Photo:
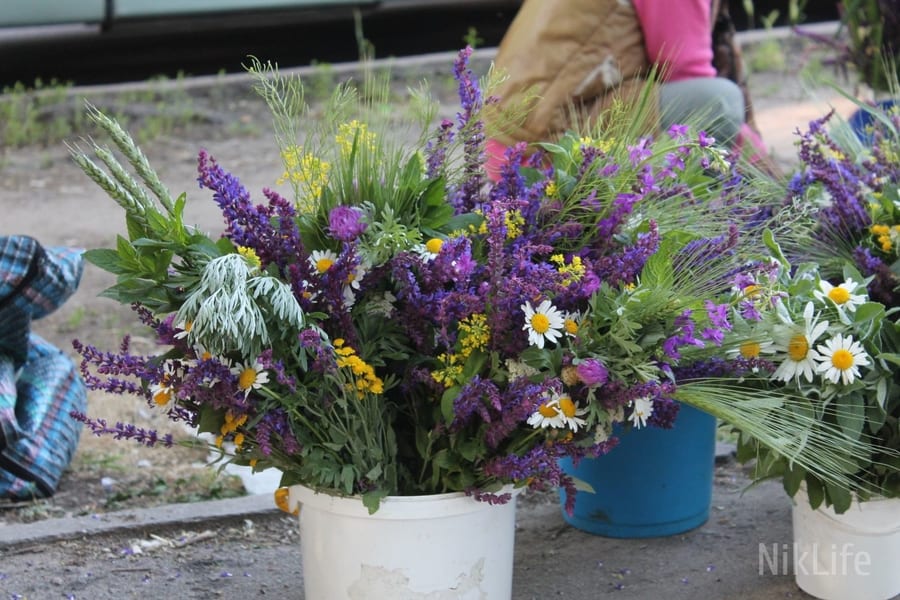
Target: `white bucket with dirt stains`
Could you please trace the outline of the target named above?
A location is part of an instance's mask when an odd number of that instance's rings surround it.
[[[503,489],[512,496],[506,504],[491,505],[459,493],[419,496],[391,496],[384,499],[376,513],[370,514],[359,498],[337,497],[297,485],[290,487],[289,506],[298,506],[305,599],[313,600],[510,600],[512,591],[516,496],[519,490]]]

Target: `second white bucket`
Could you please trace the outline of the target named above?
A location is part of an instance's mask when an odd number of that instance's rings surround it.
[[[795,498],[792,513],[794,537],[794,572],[797,585],[807,593],[823,600],[889,600],[900,595],[900,498],[888,499],[879,498],[863,502],[856,502],[843,514],[837,514],[829,507],[810,508],[806,492],[802,487]]]

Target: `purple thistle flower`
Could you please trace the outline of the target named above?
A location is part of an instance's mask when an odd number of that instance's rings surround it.
[[[329,217],[329,225],[328,230],[330,235],[337,240],[343,242],[351,242],[358,238],[366,229],[368,225],[362,220],[363,214],[359,208],[341,205],[339,205],[330,210]]]
[[[597,359],[590,358],[582,361],[576,367],[576,372],[581,382],[588,386],[602,386],[608,379],[608,371],[601,361]]]

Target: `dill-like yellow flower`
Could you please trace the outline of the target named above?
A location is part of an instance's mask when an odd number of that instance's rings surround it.
[[[517,239],[522,233],[522,228],[525,224],[525,220],[521,213],[518,209],[514,211],[507,211],[504,216],[505,225],[507,229],[506,236],[507,239]]]
[[[459,325],[460,332],[461,354],[464,361],[474,350],[485,350],[490,339],[490,328],[487,322],[486,314],[476,313],[462,320]]]
[[[345,158],[351,155],[355,146],[357,150],[364,148],[371,153],[375,151],[375,141],[376,137],[375,133],[369,131],[367,124],[355,119],[349,122],[339,125],[335,140],[338,146],[341,156]]]
[[[463,369],[461,364],[459,364],[459,357],[455,354],[440,354],[437,358],[444,366],[444,368],[433,371],[431,375],[435,381],[449,387],[457,383],[461,377]]]
[[[558,265],[557,270],[559,273],[566,276],[562,283],[563,286],[568,286],[581,280],[584,276],[586,272],[586,268],[580,256],[574,256],[569,264],[567,264],[562,254],[556,254],[551,256],[551,262]]]
[[[304,152],[301,146],[293,146],[284,150],[281,154],[285,167],[285,171],[277,181],[279,185],[287,182],[296,187],[304,187],[308,197],[308,205],[301,208],[309,208],[315,199],[319,197],[327,184],[331,165],[312,154]]]

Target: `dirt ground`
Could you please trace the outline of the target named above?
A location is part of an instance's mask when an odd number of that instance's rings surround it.
[[[241,494],[244,490],[235,479],[218,477],[204,464],[205,452],[186,449],[152,449],[84,434],[74,462],[53,499],[14,503],[0,501],[0,525],[68,515],[85,515],[120,509]],[[263,187],[274,187],[281,170],[276,146],[272,138],[269,113],[261,99],[255,97],[246,79],[230,79],[228,84],[187,80],[183,82],[192,100],[195,118],[142,147],[172,193],[188,192],[187,219],[212,233],[224,227],[209,192],[199,190],[195,180],[197,151],[205,147],[222,166],[238,176],[257,199]],[[63,143],[46,146],[31,146],[13,149],[0,144],[0,234],[29,234],[47,245],[63,245],[85,248],[112,247],[116,235],[125,232],[122,211],[73,164]],[[71,343],[74,338],[114,351],[124,333],[131,334],[135,350],[152,350],[154,344],[138,324],[130,309],[97,295],[114,282],[112,276],[87,264],[79,290],[60,310],[35,324],[35,332],[75,356]],[[785,66],[752,75],[757,109],[764,132],[782,164],[790,166],[792,132],[773,128],[773,111],[786,110],[810,95],[798,74],[810,61],[810,53],[788,47]],[[90,393],[88,414],[114,422],[120,420],[165,431],[175,431],[169,422],[134,399]],[[444,81],[440,117],[453,117],[457,107],[446,93],[453,58],[449,55],[426,66],[394,68],[409,78],[433,77]],[[77,90],[113,107],[128,87],[109,90]],[[139,119],[166,107],[131,102],[125,108]],[[490,62],[483,59],[472,64],[478,73]]]

